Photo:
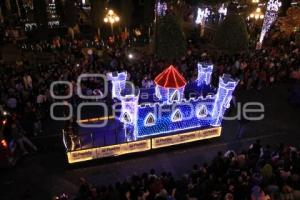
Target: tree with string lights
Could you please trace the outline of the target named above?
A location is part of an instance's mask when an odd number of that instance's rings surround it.
[[[298,7],[290,7],[287,12],[285,17],[280,17],[278,20],[279,27],[281,32],[287,35],[290,35],[297,31],[300,27],[300,8]]]
[[[58,15],[60,24],[63,25],[64,23],[65,14],[64,13],[64,2],[61,0],[56,0],[55,3],[56,14]]]
[[[134,5],[133,6],[133,1],[131,0],[122,0],[121,3],[121,16],[123,24],[127,25],[125,26],[130,26],[132,23],[132,17],[134,16],[132,16]]]
[[[65,3],[64,10],[65,8],[65,13],[64,17],[66,26],[68,27],[68,31],[72,38],[74,38],[75,33],[77,33],[79,32],[78,19],[78,8],[76,7],[75,0],[66,0]]]
[[[47,9],[46,1],[44,0],[33,0],[34,14],[34,19],[37,24],[38,27],[41,28],[47,28],[48,24]]]
[[[33,0],[33,13],[34,19],[37,25],[37,33],[36,38],[42,39],[46,39],[48,34],[48,21],[47,8],[46,1],[44,0]]]
[[[90,1],[91,6],[91,10],[90,14],[91,24],[94,29],[97,33],[98,36],[100,36],[100,28],[102,24],[104,15],[105,7],[106,2],[102,0],[94,0]]]
[[[287,36],[291,36],[291,35],[295,34],[295,41],[298,46],[300,43],[300,8],[298,7],[291,7],[287,10],[286,14],[287,15],[283,17],[279,17],[278,22],[279,27],[281,32],[282,33]]]
[[[186,46],[185,39],[179,25],[178,21],[177,21],[175,16],[170,14],[168,14],[160,18],[159,22],[158,20],[155,42],[155,52],[158,58],[164,59],[165,60],[171,63],[173,59],[177,59],[180,58],[185,55],[186,50]]]
[[[249,42],[249,38],[245,21],[240,15],[231,13],[233,14],[231,14],[227,15],[227,16],[223,22],[222,22],[217,31],[214,43],[217,48],[222,51],[227,53],[232,54],[248,50]]]

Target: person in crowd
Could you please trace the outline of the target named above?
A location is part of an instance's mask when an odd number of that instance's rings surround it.
[[[300,150],[294,147],[282,144],[279,148],[272,149],[270,145],[263,146],[259,140],[253,143],[248,150],[243,150],[240,152],[236,152],[229,150],[224,154],[219,151],[210,164],[204,163],[200,168],[198,164],[194,164],[191,171],[185,174],[180,178],[175,178],[171,173],[165,172],[158,174],[155,169],[151,169],[149,173],[144,173],[140,175],[133,174],[130,179],[127,179],[122,182],[116,182],[115,187],[109,186],[103,186],[91,185],[83,178],[79,179],[81,183],[78,192],[76,200],[87,199],[109,199],[156,200],[216,200],[244,200],[248,199],[255,200],[293,200],[300,199],[299,171],[298,167],[300,156]],[[280,176],[282,170],[289,171],[287,175]],[[257,154],[262,151],[262,155]],[[279,155],[275,158],[273,155]],[[287,166],[285,169],[281,166]],[[294,170],[286,170],[288,169],[296,169]]]
[[[25,133],[20,124],[16,120],[11,123],[11,133],[12,135],[14,140],[16,141],[22,152],[23,157],[24,156],[28,154],[28,152],[26,148],[25,149],[25,144],[26,144],[30,147],[35,151],[37,151],[38,150],[36,146],[25,136]]]

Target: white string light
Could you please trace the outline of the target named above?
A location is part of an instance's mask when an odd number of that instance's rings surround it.
[[[224,2],[219,9],[218,12],[221,16],[223,14],[225,17],[227,14],[227,7],[225,7]]]
[[[167,3],[165,2],[161,3],[159,0],[158,3],[157,3],[155,11],[158,16],[164,16],[166,15],[167,7]]]
[[[210,12],[208,8],[203,9],[199,8],[198,7],[197,16],[197,17],[195,21],[196,24],[203,24],[206,20],[209,15],[210,15]]]
[[[274,22],[276,19],[278,15],[279,8],[281,7],[282,3],[278,0],[270,0],[267,5],[267,10],[265,15],[262,29],[261,34],[259,39],[259,43],[262,44],[263,41],[266,34],[269,30],[271,26]]]

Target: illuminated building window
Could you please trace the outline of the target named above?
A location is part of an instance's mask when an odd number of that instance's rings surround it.
[[[123,119],[122,117],[124,123],[131,123],[132,121],[130,116],[126,111],[123,115]]]
[[[144,125],[147,126],[151,126],[155,125],[155,118],[153,114],[151,113],[149,113],[145,119]]]
[[[174,90],[176,91],[172,94],[171,99],[171,101],[179,101],[180,100],[179,95],[179,94],[178,90]]]
[[[182,114],[179,109],[176,109],[172,115],[172,119],[171,117],[172,121],[173,122],[177,122],[182,120]]]
[[[199,109],[198,110],[197,115],[199,118],[203,118],[207,116],[207,109],[205,105],[201,105]]]

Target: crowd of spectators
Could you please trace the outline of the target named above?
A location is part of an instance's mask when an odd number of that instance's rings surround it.
[[[110,185],[90,185],[86,179],[81,178],[78,192],[75,199],[78,200],[99,200],[103,199],[108,200],[153,200],[224,200],[295,200],[300,199],[300,151],[295,147],[287,145],[281,144],[272,148],[268,145],[262,146],[259,139],[247,149],[239,152],[230,150],[224,153],[220,152],[212,159],[211,163],[205,163],[201,165],[194,164],[191,171],[178,178],[173,176],[171,172],[166,172],[158,173],[153,169],[148,173],[130,175],[131,177],[121,182],[117,182],[114,186]],[[69,199],[65,196],[63,199]]]

